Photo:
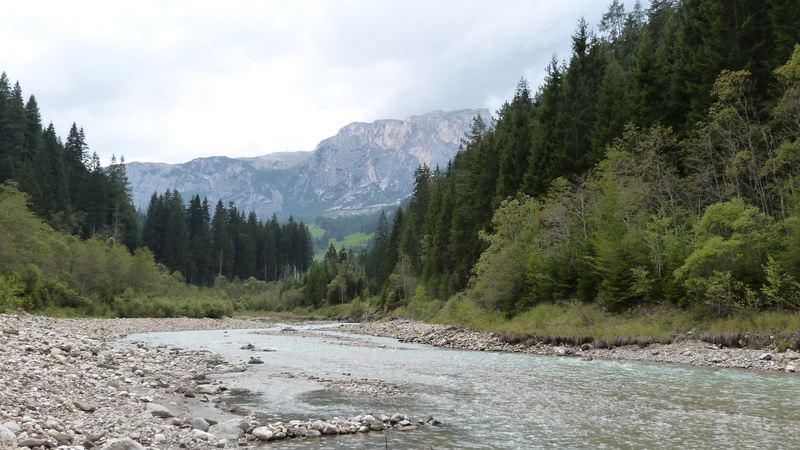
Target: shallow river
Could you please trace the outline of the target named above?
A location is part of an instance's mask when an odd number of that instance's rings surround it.
[[[391,432],[266,444],[265,448],[700,448],[800,448],[800,375],[712,369],[655,364],[451,350],[401,343],[391,339],[347,335],[325,331],[325,326],[292,327],[312,333],[286,334],[257,334],[252,330],[204,331],[131,335],[126,339],[193,349],[209,349],[233,363],[247,362],[251,356],[260,357],[266,363],[248,366],[248,372],[218,376],[239,392],[229,403],[243,403],[265,421],[356,416],[364,411],[379,414],[406,413],[414,420],[432,416],[444,422],[441,427],[428,426],[413,432]],[[326,391],[322,383],[307,376],[336,380],[367,378],[402,386],[410,395],[374,398]],[[247,344],[276,351],[261,353],[240,349]]]

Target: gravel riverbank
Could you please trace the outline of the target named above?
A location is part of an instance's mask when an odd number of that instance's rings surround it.
[[[414,421],[402,413],[365,415],[344,419],[258,423],[246,409],[226,406],[228,387],[208,374],[247,371],[247,364],[231,364],[211,352],[188,350],[162,345],[150,347],[141,343],[117,341],[121,337],[135,333],[217,329],[270,328],[270,323],[254,319],[63,319],[21,314],[0,316],[0,450],[19,448],[114,449],[232,448],[260,442],[295,438],[308,439],[328,435],[362,433],[387,429],[407,431],[438,422],[432,418]]]
[[[118,340],[133,333],[221,329],[263,329],[259,333],[301,334],[289,327],[280,328],[259,319],[63,319],[21,314],[0,316],[0,450],[17,448],[114,449],[232,448],[267,441],[365,432],[389,429],[407,431],[439,423],[433,418],[414,420],[402,414],[365,414],[345,419],[260,423],[244,409],[226,405],[229,388],[212,374],[246,371],[248,364],[232,364],[205,350],[188,350],[162,344],[157,346]],[[794,351],[778,352],[772,349],[723,348],[697,340],[688,339],[666,344],[596,349],[585,343],[582,347],[510,344],[495,334],[405,320],[340,325],[336,330],[456,349],[631,360],[800,373],[800,354]],[[365,379],[361,382],[329,380],[325,387],[352,395],[407,395],[403,390],[376,380]],[[340,345],[359,345],[357,338],[343,336]],[[285,375],[291,377],[311,377],[302,373]]]
[[[636,345],[629,345],[612,348],[595,348],[589,344],[578,346],[561,346],[538,343],[532,345],[507,343],[495,333],[474,331],[447,325],[429,324],[402,319],[383,322],[367,322],[342,325],[334,329],[344,332],[394,338],[404,342],[418,343],[447,348],[470,350],[524,353],[543,355],[572,356],[588,359],[599,358],[650,362],[669,363],[722,368],[732,368],[800,373],[800,353],[790,350],[778,352],[773,348],[756,350],[744,348],[726,348],[694,339],[684,339],[668,344],[653,344],[643,347]]]

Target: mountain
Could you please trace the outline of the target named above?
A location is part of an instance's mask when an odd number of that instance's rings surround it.
[[[320,214],[330,216],[364,214],[395,206],[411,194],[413,186],[413,172],[423,163],[432,168],[445,167],[457,151],[461,141],[478,113],[488,122],[492,115],[487,109],[445,112],[435,111],[401,120],[379,120],[372,123],[352,123],[344,127],[334,136],[321,141],[313,151],[275,153],[251,158],[231,158],[223,156],[200,158],[181,164],[131,162],[126,165],[136,207],[145,212],[153,192],[162,193],[168,189],[177,189],[187,201],[196,194],[209,199],[212,204],[221,199],[226,202],[234,201],[240,211],[255,211],[260,218],[266,219],[274,213],[281,217],[313,217]]]

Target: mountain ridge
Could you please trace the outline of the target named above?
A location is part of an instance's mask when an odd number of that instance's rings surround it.
[[[153,192],[160,194],[168,189],[179,191],[186,201],[193,196],[207,197],[210,202],[234,202],[240,211],[254,211],[264,221],[273,214],[283,217],[293,214],[297,217],[352,215],[369,213],[397,205],[410,194],[413,187],[413,171],[422,164],[444,167],[456,153],[475,116],[479,114],[488,122],[492,114],[486,109],[464,109],[446,112],[437,110],[403,119],[382,119],[371,122],[353,122],[342,127],[337,134],[321,141],[313,151],[272,153],[260,156],[235,158],[226,156],[201,157],[179,164],[132,162],[126,165],[135,206],[145,213]]]

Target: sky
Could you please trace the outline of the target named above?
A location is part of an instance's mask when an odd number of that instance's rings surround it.
[[[512,97],[518,81],[524,76],[534,91],[542,83],[545,67],[555,54],[561,61],[570,58],[570,38],[583,16],[594,31],[612,0],[411,0],[171,1],[167,0],[105,1],[46,1],[8,2],[0,14],[0,68],[12,82],[19,81],[25,100],[32,94],[36,97],[45,127],[51,122],[64,140],[73,122],[84,129],[89,148],[107,162],[112,154],[130,161],[179,163],[206,156],[247,157],[282,151],[308,151],[349,123],[403,118],[436,110],[488,108],[493,112]]]

